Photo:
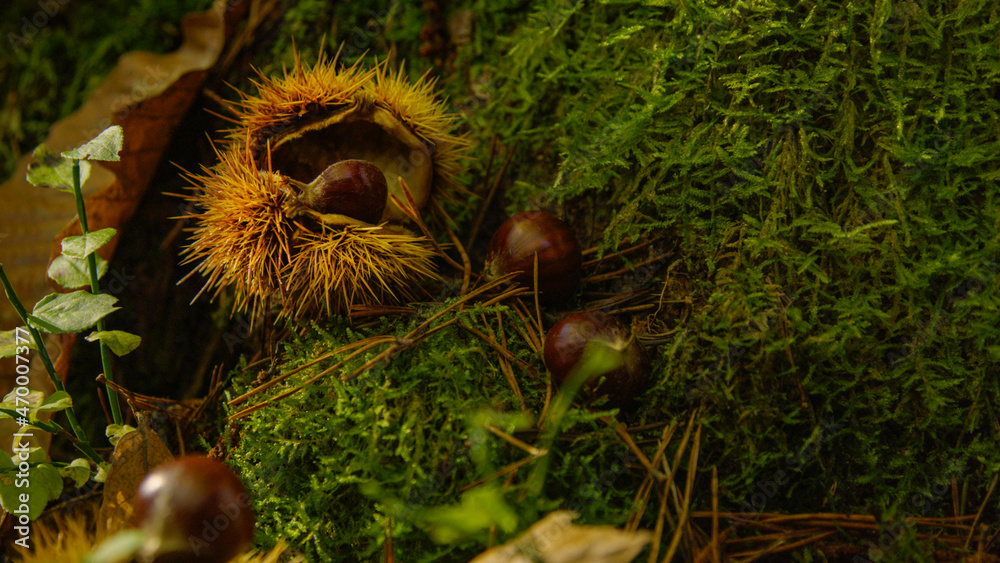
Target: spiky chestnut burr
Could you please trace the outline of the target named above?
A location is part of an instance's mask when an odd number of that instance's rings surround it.
[[[32,523],[32,535],[31,550],[14,548],[16,555],[14,560],[24,563],[38,563],[100,561],[95,556],[95,552],[105,547],[107,542],[116,542],[116,538],[110,536],[126,525],[115,518],[102,519],[97,517],[97,504],[84,502],[73,506],[74,510],[51,511],[51,515]],[[232,560],[241,563],[283,563],[304,561],[300,556],[296,556],[284,541],[280,540],[275,547],[266,551],[257,551],[251,547]],[[118,547],[114,551],[121,554],[122,549]]]
[[[294,67],[279,78],[261,77],[256,95],[246,95],[234,108],[239,118],[227,141],[219,149],[219,164],[190,177],[197,189],[188,199],[196,205],[191,243],[184,250],[184,263],[197,263],[195,270],[207,279],[203,290],[214,297],[225,287],[232,288],[236,310],[249,311],[252,323],[275,304],[280,305],[279,316],[291,318],[346,312],[356,306],[396,302],[413,296],[417,280],[436,277],[432,263],[433,247],[406,227],[407,215],[391,200],[413,200],[419,212],[431,198],[461,191],[455,180],[466,141],[447,132],[455,120],[434,97],[432,80],[407,81],[402,72],[390,72],[385,61],[366,71],[359,67],[337,68],[336,61],[322,57],[313,67],[304,66],[297,57]],[[364,161],[381,173],[386,189],[385,201],[362,205],[360,210],[330,206],[303,190],[341,161]]]

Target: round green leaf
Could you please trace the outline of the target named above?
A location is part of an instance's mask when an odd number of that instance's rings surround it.
[[[65,289],[76,289],[90,286],[90,279],[88,262],[87,258],[78,258],[59,255],[52,261],[48,269],[47,276]],[[108,264],[102,257],[96,256],[98,280],[107,272]]]
[[[69,294],[51,294],[41,299],[35,306],[29,317],[29,322],[38,329],[51,333],[73,333],[80,332],[95,325],[97,321],[119,308],[112,306],[118,301],[115,297],[105,294],[94,295],[85,291],[77,291]]]
[[[121,126],[115,125],[106,129],[90,141],[75,149],[60,153],[63,157],[79,160],[120,161],[119,155],[123,144],[123,130]]]
[[[113,353],[119,356],[126,355],[138,347],[141,341],[141,337],[124,331],[113,330],[115,331],[105,331],[95,332],[87,336],[86,340],[93,342],[99,340],[109,347]]]
[[[17,355],[17,349],[24,347],[32,349],[37,349],[28,331],[23,326],[15,329],[7,331],[0,331],[0,358],[12,357]]]
[[[37,411],[44,412],[58,412],[70,408],[72,405],[72,399],[68,392],[61,390],[55,392],[51,395],[43,400],[37,408]]]
[[[38,146],[33,153],[36,162],[29,164],[26,177],[32,185],[56,189],[73,193],[73,162],[54,153],[44,144]],[[83,185],[89,177],[91,165],[83,160],[80,164],[80,184]]]
[[[62,479],[57,469],[50,464],[42,463],[29,468],[27,476],[23,480],[27,486],[17,487],[16,484],[22,484],[20,479],[15,479],[15,474],[8,472],[0,474],[0,505],[8,512],[16,514],[27,514],[30,520],[34,520],[40,515],[49,501],[59,497],[62,491],[63,485]],[[27,494],[27,502],[21,502],[21,494]]]
[[[120,439],[127,434],[136,430],[136,428],[128,425],[111,424],[107,426],[105,434],[112,446],[116,446]]]
[[[116,229],[110,227],[88,233],[85,235],[65,237],[61,242],[62,255],[72,258],[84,258],[111,240],[116,233]]]
[[[78,488],[84,485],[90,479],[91,471],[90,462],[84,458],[76,458],[65,467],[58,469],[61,476],[70,478],[74,481],[74,485]]]

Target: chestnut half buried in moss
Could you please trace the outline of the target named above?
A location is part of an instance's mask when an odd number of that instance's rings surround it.
[[[548,212],[537,210],[518,213],[503,223],[491,240],[486,257],[486,276],[491,279],[512,273],[516,274],[514,281],[525,287],[534,287],[536,255],[538,274],[538,290],[541,300],[551,303],[566,300],[575,293],[581,277],[582,254],[579,243],[570,228],[563,222]]]
[[[622,353],[623,364],[619,367],[587,382],[584,387],[584,394],[592,400],[607,397],[609,407],[627,408],[635,397],[646,389],[650,371],[650,362],[646,350],[624,325],[613,316],[601,311],[575,313],[561,320],[547,332],[544,345],[544,355],[545,365],[558,383],[563,384],[580,361],[588,343],[598,339],[605,345]]]

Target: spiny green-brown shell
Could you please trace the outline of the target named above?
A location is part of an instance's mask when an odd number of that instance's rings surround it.
[[[400,72],[389,72],[385,63],[364,72],[357,66],[337,69],[335,60],[321,58],[314,67],[304,67],[299,61],[279,79],[261,78],[256,96],[244,95],[238,106],[238,117],[226,143],[219,150],[219,164],[191,177],[197,188],[188,199],[197,205],[191,242],[184,251],[185,263],[197,263],[196,271],[207,278],[204,290],[215,296],[225,287],[233,288],[236,310],[248,311],[253,320],[277,304],[281,316],[293,318],[350,311],[351,307],[400,302],[412,297],[417,280],[435,277],[432,245],[405,227],[406,216],[390,199],[378,226],[342,217],[303,213],[288,185],[309,182],[332,162],[352,158],[367,159],[385,172],[390,194],[405,202],[401,177],[419,210],[433,196],[458,190],[455,182],[465,141],[446,132],[454,121],[433,94],[433,81],[422,79],[410,85]]]

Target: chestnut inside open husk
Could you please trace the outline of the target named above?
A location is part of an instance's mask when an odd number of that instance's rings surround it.
[[[192,263],[205,284],[202,295],[213,297],[229,287],[234,309],[248,314],[251,325],[273,312],[282,318],[313,319],[319,315],[346,314],[355,308],[404,302],[417,298],[420,281],[438,279],[434,261],[435,247],[412,229],[411,213],[419,214],[435,196],[460,192],[457,176],[464,168],[462,154],[470,143],[450,132],[457,118],[435,94],[434,82],[429,76],[411,83],[407,71],[392,69],[385,60],[366,70],[360,65],[346,67],[322,55],[315,65],[306,65],[296,56],[295,65],[277,77],[260,76],[257,95],[245,94],[235,106],[237,124],[218,151],[219,163],[189,176],[195,188],[190,196],[192,229],[191,241],[184,251],[184,264]],[[352,172],[345,163],[367,163]]]
[[[547,332],[544,347],[544,357],[545,365],[558,383],[563,384],[579,362],[588,343],[599,338],[607,346],[621,351],[624,363],[616,369],[588,381],[582,391],[590,401],[607,396],[607,405],[616,408],[628,408],[636,396],[646,389],[650,371],[650,361],[647,351],[625,326],[612,315],[598,311],[586,311],[572,314],[558,322]]]
[[[297,199],[300,203],[321,214],[333,214],[342,215],[371,224],[377,224],[381,219],[387,203],[388,191],[386,180],[382,170],[373,164],[359,159],[349,159],[333,163],[308,184],[290,183],[300,190]]]

